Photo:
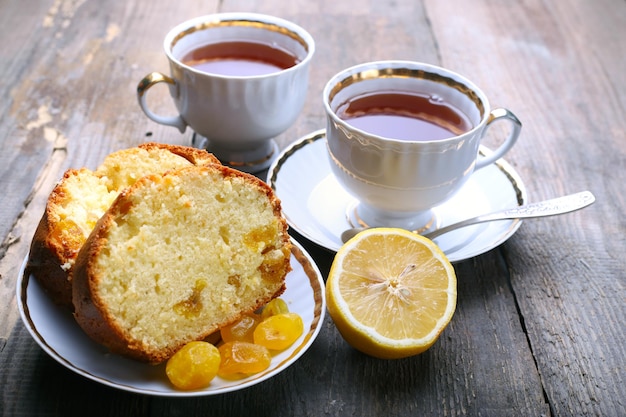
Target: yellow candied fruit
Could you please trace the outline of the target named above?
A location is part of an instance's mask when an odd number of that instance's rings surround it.
[[[271,247],[273,243],[276,238],[277,232],[277,228],[273,225],[267,225],[254,229],[245,235],[243,239],[244,244],[251,248],[263,250],[268,247]]]
[[[181,315],[187,318],[192,318],[198,316],[202,310],[203,307],[201,293],[205,289],[207,285],[207,281],[203,279],[197,279],[192,292],[188,298],[179,302],[175,304],[173,308],[176,313]]]
[[[51,232],[50,237],[55,240],[61,243],[62,247],[67,248],[71,248],[71,252],[77,252],[80,248],[86,239],[80,227],[72,220],[68,219],[64,219],[59,221]]]
[[[290,346],[302,335],[304,328],[302,319],[297,313],[281,313],[267,318],[257,325],[253,335],[255,344],[261,345],[271,350],[282,350],[286,349]]]
[[[256,314],[252,313],[244,316],[238,321],[228,326],[226,326],[220,329],[221,338],[223,342],[239,341],[253,343],[253,332],[257,325],[261,321],[261,317]]]
[[[287,259],[289,259],[283,250],[276,249],[272,247],[267,247],[268,250],[263,253],[264,258],[261,264],[259,265],[258,270],[261,273],[262,279],[271,282],[277,282],[283,279],[285,273],[286,273],[289,266]]]
[[[261,313],[261,319],[265,319],[271,316],[283,313],[289,313],[289,308],[287,304],[283,299],[279,298],[275,298],[268,303],[266,305],[263,309]]]
[[[260,372],[268,368],[271,362],[271,355],[268,349],[263,346],[251,343],[238,341],[233,341],[222,344],[219,348],[219,352],[221,355],[221,362],[219,368],[218,375],[221,377],[231,378],[240,374],[252,374]]]
[[[170,381],[176,388],[184,390],[190,390],[199,389],[207,387],[217,374],[221,363],[221,356],[218,348],[208,342],[200,341],[195,341],[188,343],[171,357],[167,362],[166,367],[166,373]]]

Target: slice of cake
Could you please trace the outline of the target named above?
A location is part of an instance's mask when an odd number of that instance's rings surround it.
[[[98,223],[77,257],[74,273],[73,296],[76,320],[88,335],[114,352],[147,362],[156,363],[164,361],[189,341],[203,339],[218,329],[257,309],[284,291],[285,276],[290,269],[290,242],[279,202],[269,186],[254,176],[220,165],[210,165],[172,171],[162,176],[144,177],[120,194]]]
[[[77,254],[96,223],[120,192],[145,175],[163,173],[169,170],[188,166],[220,163],[213,155],[205,151],[190,147],[151,143],[147,143],[136,147],[118,151],[108,155],[95,172],[85,168],[68,170],[49,196],[45,210],[32,241],[27,266],[27,273],[32,274],[40,283],[55,303],[72,309],[72,270]]]

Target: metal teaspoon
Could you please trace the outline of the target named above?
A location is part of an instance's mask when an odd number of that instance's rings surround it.
[[[594,195],[588,191],[581,192],[539,202],[527,204],[475,217],[452,224],[426,233],[421,233],[422,236],[432,239],[453,230],[475,224],[499,220],[535,218],[557,215],[572,212],[583,208],[591,204],[595,201]],[[361,231],[368,229],[370,227],[363,227],[359,228],[350,228],[341,233],[341,238],[344,243]]]

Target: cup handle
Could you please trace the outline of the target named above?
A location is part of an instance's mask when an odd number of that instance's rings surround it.
[[[137,94],[139,105],[147,117],[158,123],[176,127],[181,133],[185,132],[187,124],[180,115],[166,117],[155,114],[149,108],[146,101],[146,96],[147,90],[156,84],[163,82],[171,85],[176,86],[175,80],[159,72],[152,72],[144,77],[139,83],[137,87]]]
[[[496,121],[505,119],[510,121],[512,125],[512,130],[506,140],[491,154],[485,157],[480,158],[476,160],[475,170],[482,168],[496,161],[509,151],[518,139],[522,125],[518,118],[509,110],[502,108],[492,109],[484,131],[483,132],[483,136],[491,124]]]

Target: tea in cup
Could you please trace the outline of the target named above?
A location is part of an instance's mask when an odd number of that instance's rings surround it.
[[[170,65],[170,76],[157,72],[149,73],[139,84],[137,90],[138,101],[145,114],[155,122],[176,127],[183,133],[188,125],[206,141],[208,149],[224,163],[249,172],[258,172],[268,167],[278,150],[274,138],[289,128],[295,121],[303,107],[308,87],[309,67],[315,48],[312,36],[298,25],[277,17],[251,13],[224,13],[199,17],[180,24],[169,31],[164,40],[164,49]],[[151,111],[146,102],[146,93],[154,85],[162,82],[167,84],[179,114],[171,117],[160,116]]]
[[[494,162],[508,152],[517,140],[522,126],[513,112],[503,108],[491,109],[487,97],[475,84],[460,75],[446,69],[422,63],[406,61],[381,61],[358,65],[340,72],[330,79],[324,88],[323,99],[327,119],[326,132],[331,169],[338,182],[360,202],[348,216],[353,226],[390,226],[425,231],[437,224],[433,209],[453,196],[465,183],[473,172]],[[487,156],[479,156],[479,146],[488,128],[501,119],[510,122],[511,130],[499,147]]]

